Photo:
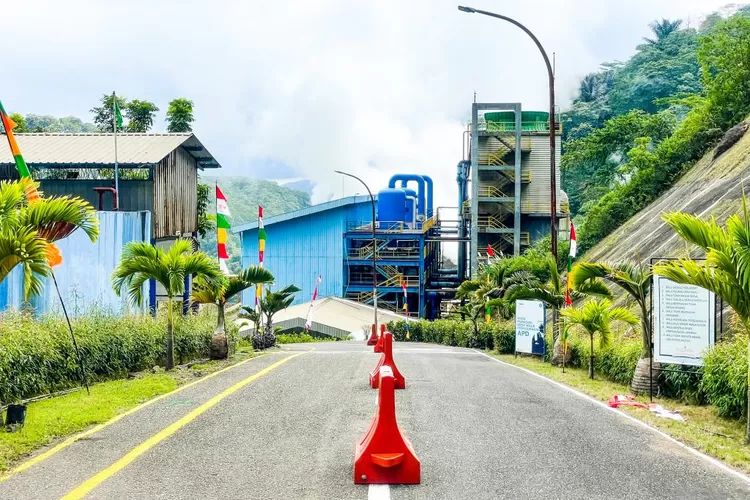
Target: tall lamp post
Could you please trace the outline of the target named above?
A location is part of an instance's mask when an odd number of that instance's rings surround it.
[[[558,238],[557,230],[556,197],[557,184],[556,182],[555,141],[555,135],[554,108],[555,104],[554,85],[554,73],[549,59],[542,45],[533,33],[523,25],[514,19],[501,15],[464,6],[457,6],[460,11],[468,13],[476,13],[500,19],[511,23],[523,30],[534,41],[541,53],[547,68],[549,81],[549,126],[551,193],[551,216],[550,223],[552,254],[557,260],[558,246],[557,242]]]
[[[374,325],[375,333],[377,333],[378,318],[377,309],[377,269],[376,271],[377,258],[376,249],[377,251],[376,228],[375,224],[376,220],[376,211],[374,198],[370,189],[363,180],[356,176],[342,171],[336,170],[336,173],[356,179],[358,181],[364,186],[368,193],[370,198],[372,209],[372,232],[373,254],[372,258],[373,276],[373,296],[374,318]]]

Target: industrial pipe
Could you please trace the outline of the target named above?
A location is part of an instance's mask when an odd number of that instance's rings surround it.
[[[426,218],[430,219],[433,215],[433,182],[431,178],[425,175],[420,176],[423,178],[426,184],[427,193],[426,198]]]
[[[424,215],[426,214],[425,207],[425,181],[420,175],[410,174],[396,174],[391,177],[388,184],[388,188],[395,188],[397,182],[401,181],[403,187],[405,187],[409,181],[415,181],[418,185],[417,213]]]

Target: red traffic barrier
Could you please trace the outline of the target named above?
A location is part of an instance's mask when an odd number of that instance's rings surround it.
[[[383,351],[378,363],[373,371],[371,372],[369,380],[372,388],[378,388],[380,372],[380,368],[384,366],[390,367],[394,376],[396,389],[405,389],[406,384],[403,376],[399,371],[394,362],[392,349],[393,341],[392,333],[386,331],[383,335]]]
[[[368,429],[356,447],[354,466],[354,484],[420,484],[420,461],[416,456],[411,444],[398,427],[395,414],[395,379],[393,370],[387,366],[382,366],[378,374],[379,384],[378,407]],[[388,331],[385,338],[390,337]]]
[[[381,329],[380,336],[374,348],[374,352],[377,353],[382,353],[383,351],[383,340],[385,332],[385,328],[386,326],[385,324],[381,324]]]
[[[376,345],[378,341],[377,329],[377,325],[373,324],[371,329],[371,333],[368,339],[367,340],[367,345],[370,346]]]

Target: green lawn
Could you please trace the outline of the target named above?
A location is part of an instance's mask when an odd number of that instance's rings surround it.
[[[21,430],[11,433],[0,430],[0,473],[8,470],[21,459],[37,449],[61,438],[72,435],[93,425],[102,423],[155,397],[173,391],[182,384],[198,380],[204,376],[236,363],[255,356],[255,354],[241,353],[229,360],[207,362],[187,368],[180,368],[168,373],[163,371],[156,373],[144,372],[131,379],[101,382],[91,386],[91,394],[87,395],[85,390],[74,392],[58,397],[38,401],[28,404],[26,424]]]
[[[680,441],[706,454],[721,460],[733,467],[746,473],[750,473],[750,445],[745,444],[745,424],[736,420],[730,420],[719,417],[712,406],[694,406],[668,399],[654,398],[654,402],[672,411],[678,410],[686,419],[685,423],[659,418],[644,409],[629,407],[619,407],[626,413],[662,431]],[[520,366],[572,387],[605,403],[615,394],[631,394],[628,386],[601,379],[589,380],[585,369],[567,368],[564,374],[560,367],[555,367],[536,358],[520,357],[514,359],[513,355],[501,355],[490,353],[495,357],[508,363]],[[649,399],[647,395],[636,399],[648,403]]]

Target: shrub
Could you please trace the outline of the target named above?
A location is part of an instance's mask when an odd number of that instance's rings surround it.
[[[337,341],[338,339],[334,337],[320,336],[314,336],[304,332],[297,333],[277,334],[276,337],[276,342],[279,344],[302,343],[320,342],[333,341]]]
[[[720,416],[732,418],[747,418],[747,399],[748,382],[747,349],[748,341],[747,336],[738,334],[733,339],[719,343],[709,350],[704,358],[703,377],[701,384],[701,389],[705,394],[706,400],[716,407]]]
[[[474,327],[471,322],[448,319],[443,319],[434,321],[420,320],[409,320],[409,339],[406,338],[406,321],[389,322],[386,328],[393,334],[396,341],[406,341],[423,342],[470,348],[492,349],[495,344],[494,338],[501,327],[494,322],[487,325],[483,323],[478,325],[478,335],[474,332]]]
[[[613,343],[604,349],[595,349],[595,370],[601,373],[609,380],[626,385],[629,385],[633,377],[634,371],[641,353],[641,343],[637,341],[621,341]]]
[[[66,322],[62,317],[50,315],[38,319],[16,312],[6,312],[2,317],[0,331],[0,401],[10,402],[75,386],[80,383],[79,367]],[[73,320],[73,327],[88,376],[94,380],[120,377],[132,372],[143,370],[163,363],[167,319],[162,314],[155,318],[147,315],[122,317],[96,312]],[[216,324],[215,311],[204,311],[198,314],[177,318],[175,324],[175,355],[179,363],[207,357],[211,336]],[[236,328],[228,326],[230,341],[237,336]]]

